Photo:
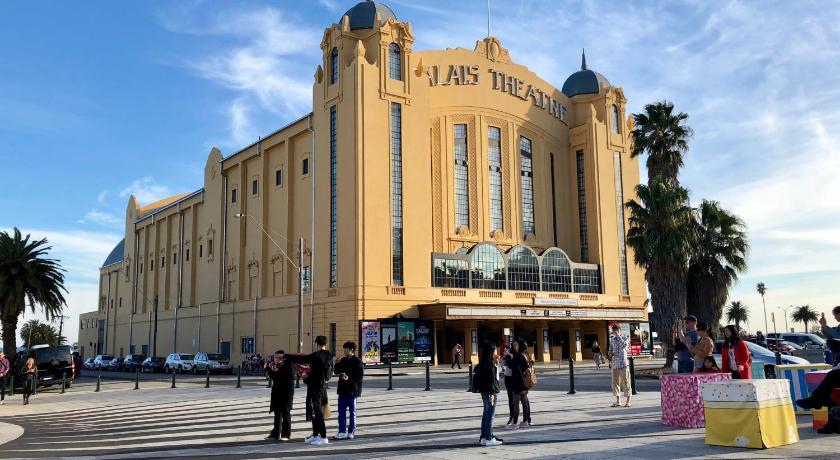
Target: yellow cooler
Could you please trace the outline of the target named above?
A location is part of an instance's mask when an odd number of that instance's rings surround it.
[[[791,401],[788,380],[734,380],[727,382],[704,383],[701,388],[706,422],[705,444],[733,447],[756,448],[769,448],[796,443],[799,439],[796,420]]]

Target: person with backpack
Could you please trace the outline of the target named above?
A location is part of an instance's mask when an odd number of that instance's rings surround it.
[[[326,385],[332,374],[332,360],[330,352],[326,348],[327,340],[326,336],[318,336],[315,340],[316,351],[308,355],[298,354],[285,354],[285,359],[294,364],[309,364],[310,370],[304,382],[307,386],[307,405],[311,418],[313,434],[304,439],[307,444],[319,446],[328,444],[328,439],[326,433],[324,410],[329,408]]]
[[[503,441],[497,438],[493,435],[493,421],[500,390],[498,378],[498,371],[497,360],[498,356],[496,347],[493,343],[488,341],[483,344],[479,358],[479,362],[474,369],[473,386],[472,391],[481,394],[483,403],[483,412],[481,426],[481,430],[480,445],[491,447],[502,445]]]
[[[361,396],[364,365],[361,359],[356,356],[356,343],[349,341],[343,344],[343,356],[337,362],[334,369],[334,374],[339,377],[337,392],[338,396],[338,416],[339,430],[334,439],[353,439],[355,435],[357,414],[356,409],[356,399]],[[349,428],[347,424],[347,414],[349,410]]]
[[[514,397],[510,428],[513,429],[526,428],[532,426],[530,403],[528,397],[528,391],[533,385],[533,363],[527,356],[528,345],[524,338],[520,338],[512,342],[511,375],[511,386]],[[517,424],[519,416],[519,407],[520,403],[522,407],[522,422]]]

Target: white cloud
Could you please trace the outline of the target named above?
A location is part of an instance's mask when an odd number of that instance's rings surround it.
[[[94,209],[85,214],[85,218],[79,222],[81,223],[92,222],[106,227],[121,228],[124,224],[124,220],[115,215],[107,212],[99,211],[98,209]]]
[[[153,177],[147,176],[136,180],[119,192],[119,197],[124,198],[134,195],[141,205],[146,205],[153,202],[167,197],[173,195],[171,189],[167,186],[158,184]]]
[[[100,204],[104,204],[106,201],[108,194],[108,190],[100,192],[97,196],[97,202]]]

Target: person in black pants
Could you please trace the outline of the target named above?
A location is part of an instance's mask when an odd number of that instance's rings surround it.
[[[305,443],[318,446],[328,444],[323,408],[328,402],[326,384],[332,374],[332,361],[330,352],[326,350],[327,339],[323,336],[319,336],[315,339],[316,351],[308,355],[296,354],[285,354],[285,359],[292,363],[309,365],[310,370],[304,382],[307,386],[307,400],[312,421],[313,434],[305,439]]]
[[[529,359],[525,354],[528,348],[527,342],[522,337],[512,343],[512,352],[511,366],[512,370],[511,381],[511,390],[514,396],[513,409],[511,424],[513,429],[531,427],[531,418],[530,403],[528,397],[528,389],[525,387],[523,375],[525,371],[529,368]],[[520,402],[522,406],[522,422],[517,425]]]
[[[801,407],[807,409],[818,409],[824,407],[832,408],[838,405],[832,401],[831,397],[833,390],[840,387],[840,369],[834,369],[829,372],[818,386],[809,397],[797,400],[796,404]]]
[[[270,407],[269,413],[274,413],[274,425],[272,430],[265,440],[274,440],[289,441],[291,436],[291,412],[294,395],[294,366],[283,358],[285,353],[282,349],[274,353],[274,361],[268,364],[267,373],[272,383]]]
[[[518,424],[514,414],[516,412],[518,417],[518,404],[515,403],[515,396],[513,392],[513,377],[512,360],[513,356],[509,347],[505,347],[503,351],[502,362],[502,366],[504,377],[504,383],[508,398],[509,418],[504,428],[512,429],[516,426],[518,429]]]

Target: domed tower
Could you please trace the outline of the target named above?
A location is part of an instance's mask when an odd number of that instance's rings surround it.
[[[412,83],[419,86],[412,55],[413,36],[410,24],[399,20],[392,9],[380,2],[362,1],[351,8],[324,32],[321,44],[323,63],[316,69],[313,93],[313,125],[315,130],[316,236],[315,288],[340,297],[347,289],[367,283],[388,286],[402,286],[407,275],[401,262],[403,253],[402,170],[415,166],[412,162],[420,159],[402,158],[403,145],[428,145],[428,138],[414,139],[424,133],[408,129],[409,119],[416,110],[412,103]]]
[[[575,174],[577,182],[578,217],[577,222],[580,261],[600,264],[604,292],[617,293],[623,296],[640,295],[644,292],[643,274],[635,266],[626,244],[627,216],[623,203],[634,196],[634,188],[639,182],[639,169],[638,160],[630,157],[629,120],[625,122],[625,97],[621,88],[613,86],[604,75],[588,68],[584,52],[581,59],[581,69],[568,77],[562,87],[562,92],[570,98],[574,105],[570,134],[571,167]]]

